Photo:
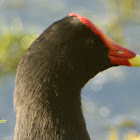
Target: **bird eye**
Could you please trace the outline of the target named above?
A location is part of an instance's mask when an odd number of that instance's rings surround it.
[[[86,39],[86,44],[85,44],[87,48],[93,48],[94,46],[94,40],[92,39],[88,39],[87,41]]]

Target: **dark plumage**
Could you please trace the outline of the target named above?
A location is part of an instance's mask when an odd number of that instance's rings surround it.
[[[109,53],[109,49],[106,45],[103,39],[89,28],[86,24],[82,23],[76,15],[77,14],[73,14],[66,17],[54,23],[49,27],[36,39],[25,53],[19,65],[17,70],[16,83],[14,94],[14,102],[17,113],[17,118],[15,130],[15,140],[90,140],[88,133],[86,129],[85,121],[82,113],[81,104],[81,90],[88,80],[95,76],[99,72],[118,64],[112,62],[108,55]]]

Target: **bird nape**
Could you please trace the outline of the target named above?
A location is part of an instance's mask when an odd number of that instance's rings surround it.
[[[86,83],[98,73],[113,66],[125,65],[128,66],[140,66],[140,56],[131,51],[120,46],[112,40],[95,24],[84,17],[74,13],[72,13],[64,18],[54,23],[45,30],[31,45],[24,55],[19,65],[17,70],[15,91],[14,92],[14,103],[17,115],[14,140],[90,140],[83,115],[81,105],[81,90]]]

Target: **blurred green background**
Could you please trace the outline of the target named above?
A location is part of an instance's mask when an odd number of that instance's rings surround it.
[[[108,36],[109,36],[119,44],[132,50],[140,54],[140,0],[88,0],[84,1],[78,0],[34,0],[1,0],[0,3],[0,119],[8,119],[5,124],[0,123],[0,140],[13,140],[15,120],[16,120],[15,113],[13,109],[13,96],[15,75],[17,66],[24,53],[33,41],[33,40],[37,38],[40,33],[52,23],[72,12],[83,15],[100,26]],[[120,140],[123,140],[123,136],[131,131],[135,131],[140,134],[140,89],[139,84],[140,68],[118,67],[120,68],[113,68],[99,74],[93,79],[89,81],[82,91],[82,98],[84,114],[86,119],[87,126],[91,139],[102,140],[108,140],[108,133],[115,128],[119,134]]]

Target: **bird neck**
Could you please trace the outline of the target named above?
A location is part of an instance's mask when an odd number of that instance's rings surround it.
[[[46,105],[45,109],[43,108],[42,107],[43,114],[46,114],[45,118],[46,120],[46,126],[48,127],[46,131],[49,136],[49,138],[52,137],[55,139],[65,139],[69,140],[73,139],[78,140],[89,140],[89,137],[87,132],[86,127],[85,121],[82,113],[81,104],[81,93],[80,95],[81,88],[77,86],[76,87],[76,83],[70,79],[61,79],[61,81],[58,77],[58,79],[56,79],[52,82],[48,84],[51,84],[47,87],[51,87],[52,86],[51,90],[48,89],[46,92],[47,95],[45,101],[46,99]]]
[[[46,139],[51,140],[63,139],[72,140],[89,140],[89,136],[86,127],[85,121],[82,113],[81,104],[81,87],[76,85],[77,84],[76,80],[72,80],[71,78],[67,79],[62,79],[60,80],[59,76],[54,76],[53,74],[52,79],[48,77],[48,80],[44,82],[45,84],[41,83],[36,81],[37,85],[36,84],[37,88],[33,87],[31,88],[39,90],[37,91],[36,91],[34,96],[28,95],[26,102],[24,106],[24,113],[19,111],[18,110],[17,115],[20,117],[16,118],[20,120],[20,124],[17,119],[16,129],[20,129],[18,131],[22,130],[20,138],[24,137],[26,137],[26,139],[32,139],[36,138],[44,140]],[[21,115],[24,119],[22,120],[20,119]],[[20,128],[24,127],[24,129],[23,130]],[[15,139],[15,140],[19,139],[19,138]]]

